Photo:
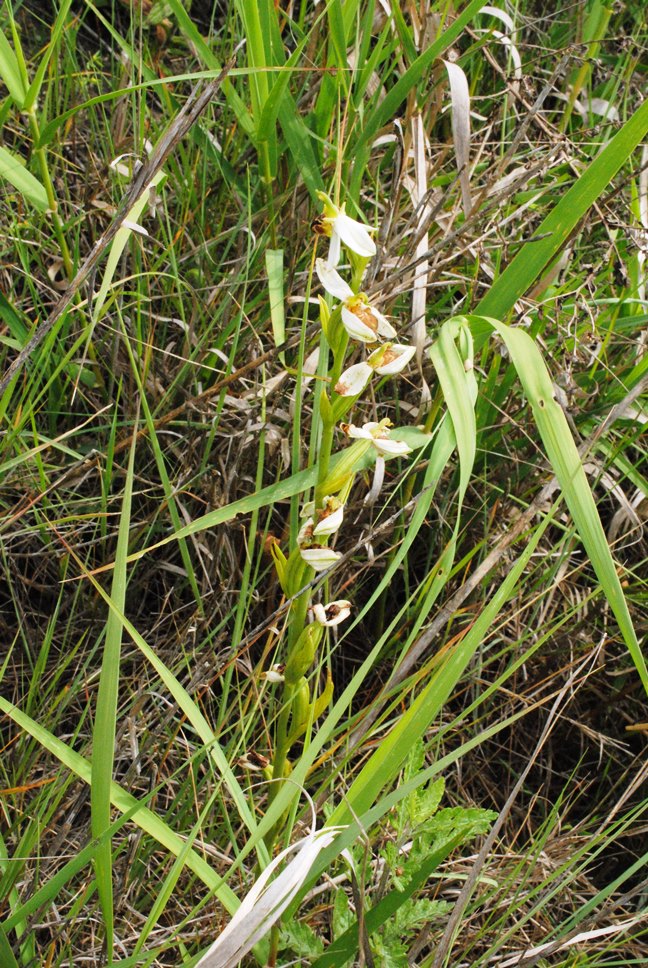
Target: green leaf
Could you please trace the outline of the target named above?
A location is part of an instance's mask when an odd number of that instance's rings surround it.
[[[267,249],[265,255],[266,269],[268,277],[269,303],[274,341],[277,348],[285,342],[285,318],[283,276],[283,249]]]
[[[19,191],[21,195],[43,213],[48,212],[49,206],[46,190],[40,181],[28,171],[22,158],[4,147],[0,147],[0,176],[8,181]]]
[[[526,292],[555,255],[561,250],[579,222],[640,143],[648,131],[648,100],[646,100],[608,143],[533,233],[538,239],[523,246],[475,309],[475,315],[500,319],[505,318],[519,298]]]
[[[607,599],[613,611],[627,647],[647,693],[648,689],[648,671],[633,625],[617,571],[586,475],[563,410],[555,399],[551,378],[536,344],[524,330],[510,327],[496,320],[477,317],[476,324],[487,322],[503,339],[511,356],[532,409],[544,446],[581,540]]]
[[[23,108],[27,91],[16,55],[4,33],[0,29],[0,75],[18,109]]]
[[[114,758],[122,634],[122,626],[117,616],[124,610],[127,581],[127,559],[137,434],[133,433],[119,523],[115,567],[112,580],[111,597],[114,607],[108,614],[96,707],[92,746],[91,797],[91,827],[94,838],[101,838],[111,825],[111,789]],[[97,888],[104,921],[107,951],[111,959],[114,942],[114,919],[112,885],[112,842],[107,837],[97,848],[94,860]]]

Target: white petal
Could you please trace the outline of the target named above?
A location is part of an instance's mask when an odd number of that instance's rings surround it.
[[[341,506],[320,520],[313,530],[313,535],[328,535],[333,534],[338,531],[343,522],[344,506]]]
[[[396,331],[383,314],[373,307],[369,307],[371,312],[377,320],[378,325],[377,330],[379,335],[387,339],[393,339],[397,337]]]
[[[372,368],[365,362],[353,365],[343,372],[335,388],[336,393],[342,396],[354,396],[360,394],[366,386],[372,374]]]
[[[303,560],[313,568],[317,572],[323,571],[333,565],[342,557],[341,554],[327,547],[314,547],[308,548],[300,549],[300,554]]]
[[[319,279],[326,292],[335,298],[343,301],[353,296],[353,292],[351,288],[332,265],[319,257],[316,261],[316,272]]]
[[[282,667],[277,664],[261,674],[261,677],[266,681],[270,683],[281,683],[285,681],[285,678],[283,674],[280,670]]]
[[[335,267],[340,261],[341,250],[340,237],[334,230],[331,236],[327,263],[329,267]]]
[[[375,461],[374,476],[371,489],[365,497],[363,503],[368,506],[373,506],[378,498],[384,482],[385,468],[385,459],[382,454],[377,453]]]
[[[363,224],[353,219],[344,213],[340,213],[333,221],[333,236],[337,235],[345,246],[357,254],[367,258],[376,255],[376,246],[367,229]]]
[[[347,436],[357,439],[367,439],[373,441],[373,437],[372,430],[378,426],[378,424],[374,422],[370,422],[364,424],[361,428],[351,424],[346,429]]]
[[[345,329],[350,336],[363,342],[374,343],[377,339],[377,334],[356,315],[347,306],[343,305],[341,315],[343,325]]]
[[[308,517],[303,523],[298,533],[297,543],[300,544],[308,542],[312,538],[314,521],[313,517]]]
[[[411,346],[399,344],[394,344],[389,349],[389,354],[396,354],[395,358],[375,368],[375,371],[380,375],[393,375],[403,370],[413,357],[416,351],[415,346]]]
[[[412,449],[403,441],[399,441],[388,438],[376,438],[372,441],[378,452],[386,456],[403,456],[411,452]]]

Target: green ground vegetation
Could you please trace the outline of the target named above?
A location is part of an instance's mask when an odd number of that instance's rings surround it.
[[[639,0],[561,2],[454,0],[230,0],[2,0],[0,15],[0,966],[170,965],[559,966],[642,965],[648,940],[647,899],[645,591],[648,184],[648,100],[645,9]],[[342,370],[367,359],[366,348],[345,335],[341,308],[321,287],[315,261],[328,255],[327,218],[341,204],[375,239],[375,257],[343,250],[340,272],[417,352],[395,377],[377,373],[353,398],[340,391]],[[288,905],[276,919],[257,901],[235,932],[239,949],[205,955],[274,858],[293,845],[278,884]],[[333,537],[307,539],[340,554],[331,571],[317,572],[304,560],[303,505],[313,500],[315,523],[342,503],[345,523]],[[405,449],[384,461],[372,443],[344,431],[387,419]],[[346,622],[308,625],[310,605],[349,601]]]

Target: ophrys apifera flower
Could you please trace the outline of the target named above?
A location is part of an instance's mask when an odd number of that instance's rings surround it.
[[[366,343],[376,342],[379,338],[392,339],[396,337],[396,332],[385,316],[373,307],[364,293],[355,294],[351,288],[339,274],[335,268],[320,258],[316,263],[316,271],[322,285],[329,294],[342,301],[341,316],[343,325],[350,337]]]
[[[330,238],[330,245],[328,259],[329,266],[335,266],[340,262],[341,246],[345,245],[350,251],[364,258],[372,258],[376,252],[376,246],[366,226],[346,214],[344,203],[338,208],[324,192],[317,192],[318,196],[324,204],[324,212],[317,222],[320,232]]]
[[[412,448],[403,441],[391,439],[390,434],[391,421],[387,418],[379,422],[367,422],[361,427],[345,424],[341,425],[344,432],[350,437],[356,439],[369,439],[380,455],[387,456],[403,456],[411,452]]]

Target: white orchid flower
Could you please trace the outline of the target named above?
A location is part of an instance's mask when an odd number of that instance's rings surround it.
[[[342,428],[348,436],[357,439],[366,439],[372,442],[379,454],[386,456],[404,456],[413,450],[403,441],[391,440],[389,428],[392,421],[385,419],[379,422],[367,422],[361,428],[354,425],[342,425]]]
[[[343,556],[330,548],[322,546],[316,546],[308,548],[300,548],[300,554],[303,560],[317,572],[323,571],[335,564]]]
[[[335,392],[342,396],[354,396],[362,393],[372,375],[373,371],[372,367],[366,362],[362,362],[351,366],[342,373],[335,387]]]
[[[345,203],[339,208],[333,204],[329,197],[324,192],[317,192],[318,196],[324,204],[324,212],[318,223],[323,234],[330,238],[328,261],[329,266],[335,266],[340,262],[341,247],[342,243],[351,251],[364,258],[372,258],[376,252],[376,246],[366,226],[362,223],[353,219],[345,213]]]
[[[325,627],[333,627],[338,625],[347,619],[351,612],[351,603],[346,600],[338,600],[325,605],[318,603],[312,606],[313,617],[318,624]]]
[[[402,371],[407,365],[413,357],[416,351],[415,346],[399,344],[386,343],[381,347],[370,355],[367,361],[374,371],[380,375],[385,376],[392,376]]]
[[[336,497],[328,496],[324,498],[322,510],[321,508],[316,514],[318,520],[312,531],[313,535],[317,536],[326,535],[331,535],[337,532],[342,524],[344,512],[344,506]]]
[[[352,338],[368,343],[375,342],[379,336],[388,339],[396,338],[396,332],[384,315],[372,306],[364,293],[354,294],[351,288],[339,274],[335,268],[319,258],[316,263],[316,270],[318,277],[324,288],[330,295],[342,301],[341,318],[345,329]]]
[[[268,670],[261,673],[261,678],[270,683],[282,683],[286,680],[284,674],[285,665],[280,663],[281,664],[275,664]]]

